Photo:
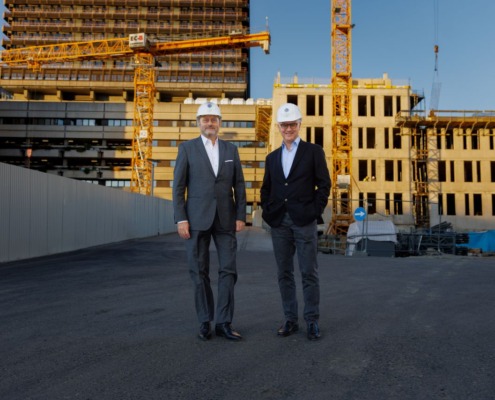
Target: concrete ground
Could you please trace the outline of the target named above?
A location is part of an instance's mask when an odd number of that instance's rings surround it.
[[[0,400],[61,399],[103,400],[232,399],[242,400],[369,399],[495,399],[495,261],[494,257],[432,256],[400,258],[359,257],[319,254],[321,289],[321,341],[307,341],[305,329],[287,338],[276,337],[276,330],[283,320],[269,233],[259,228],[250,228],[239,235],[238,272],[234,327],[243,334],[244,340],[237,344],[215,336],[208,342],[200,342],[192,298],[192,287],[186,266],[183,242],[174,234],[94,248],[72,253],[0,265]],[[216,288],[216,258],[212,256],[212,277]]]

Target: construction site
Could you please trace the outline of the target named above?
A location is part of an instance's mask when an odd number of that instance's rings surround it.
[[[269,96],[255,97],[253,53],[268,61],[285,40],[294,52],[281,52],[288,64],[298,57],[308,66],[311,62],[290,40],[268,25],[254,29],[255,0],[5,0],[0,70],[0,338],[0,399],[189,400],[378,400],[485,400],[495,398],[495,349],[493,345],[495,286],[493,257],[495,240],[495,110],[444,110],[426,105],[427,96],[392,69],[361,77],[352,75],[352,34],[367,34],[353,28],[351,0],[302,2],[258,0],[262,7],[276,7],[284,27],[302,34],[304,8],[323,8],[330,13],[330,30],[309,19],[332,43],[313,55],[317,64],[325,51],[331,56],[331,67],[323,77],[303,78],[302,71],[274,74]],[[217,305],[222,288],[221,275],[235,276],[235,311],[229,320],[242,335],[242,341],[226,340],[218,331],[220,304],[211,323],[214,328],[206,341],[197,332],[206,323],[195,314],[194,273],[184,236],[175,222],[172,195],[179,144],[199,137],[198,108],[209,100],[222,108],[214,122],[221,138],[237,146],[245,178],[247,227],[229,235],[230,256],[222,254],[219,235],[202,248]],[[284,103],[296,103],[301,112],[300,139],[323,147],[331,179],[329,201],[318,227],[317,295],[304,294],[306,253],[299,246],[292,270],[299,304],[290,337],[280,334],[279,322],[286,316],[280,294],[280,277],[271,232],[261,216],[260,195],[267,155],[282,145],[274,115]],[[392,1],[352,3],[368,9],[362,16],[391,37],[410,21],[411,40],[417,41],[426,21],[407,15],[425,4]],[[471,26],[466,14],[476,14],[478,4],[456,2],[462,23],[455,27],[471,43],[481,39],[482,20]],[[423,59],[404,43],[402,65]],[[471,46],[469,63],[491,64]],[[376,42],[376,46],[400,58],[389,40]],[[308,301],[318,302],[316,320],[307,317]],[[318,323],[318,341],[309,340],[309,327]],[[297,240],[313,242],[306,231],[314,235],[313,223]],[[372,9],[390,19],[385,26],[375,19]],[[364,66],[387,61],[377,53]],[[222,259],[234,259],[233,268],[222,269]],[[320,46],[322,39],[311,35],[312,45]],[[456,46],[456,61],[464,57]]]
[[[178,145],[198,135],[195,115],[198,105],[208,100],[220,104],[223,116],[220,137],[234,143],[239,149],[246,182],[248,223],[262,227],[259,207],[265,157],[282,143],[271,114],[284,102],[297,103],[303,114],[302,140],[321,145],[325,151],[332,180],[332,188],[320,238],[321,251],[344,255],[348,249],[347,236],[350,226],[381,221],[392,224],[395,232],[362,230],[363,243],[380,240],[383,234],[395,236],[393,249],[384,253],[391,256],[422,255],[432,251],[453,254],[489,254],[495,250],[484,245],[469,252],[469,233],[495,230],[495,141],[495,112],[462,110],[448,111],[426,108],[425,94],[385,74],[372,78],[352,77],[352,0],[331,0],[331,70],[328,77],[315,83],[294,77],[275,77],[271,99],[250,98],[250,51],[263,51],[269,58],[272,31],[250,32],[250,0],[155,0],[76,0],[6,0],[0,70],[0,162],[130,192],[171,200],[174,168]],[[365,209],[364,221],[356,220],[356,209]],[[370,255],[367,246],[359,251]]]

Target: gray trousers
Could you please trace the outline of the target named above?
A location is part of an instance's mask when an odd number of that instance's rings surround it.
[[[218,291],[216,313],[216,324],[232,322],[234,310],[234,287],[237,280],[236,258],[237,248],[237,242],[234,230],[222,230],[217,217],[212,225],[207,231],[190,230],[191,238],[185,241],[190,275],[193,280],[195,305],[198,319],[200,323],[207,322],[215,320],[215,313],[214,298],[210,280],[210,256],[209,249],[212,236],[217,250],[219,266],[218,275]]]
[[[294,256],[297,249],[298,262],[301,274],[304,302],[304,320],[307,322],[319,320],[319,310],[320,294],[317,257],[317,231],[316,220],[312,223],[301,227],[295,225],[287,213],[286,213],[281,225],[275,228],[271,228],[272,239],[275,257],[278,268],[278,281],[282,302],[285,319],[294,322],[298,321],[298,305],[296,293],[296,285],[294,277]]]

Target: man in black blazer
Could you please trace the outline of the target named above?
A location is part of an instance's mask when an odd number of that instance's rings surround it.
[[[244,228],[246,219],[246,198],[244,177],[237,147],[231,143],[218,139],[218,134],[221,122],[221,111],[215,103],[207,102],[198,107],[197,122],[202,134],[197,138],[180,144],[174,170],[173,198],[174,208],[174,217],[177,224],[179,236],[186,240],[186,245],[189,269],[194,286],[195,305],[200,326],[199,335],[200,339],[207,340],[211,337],[210,324],[215,318],[215,334],[231,340],[240,340],[242,336],[231,327],[234,309],[234,286],[237,280],[236,258],[237,246],[236,233]],[[214,299],[209,276],[209,249],[212,237],[217,250],[219,263],[217,307],[215,316]]]
[[[328,202],[331,182],[324,152],[321,146],[302,141],[299,135],[302,118],[299,108],[295,104],[288,103],[281,106],[277,112],[277,124],[283,140],[282,146],[269,154],[266,159],[264,180],[261,189],[262,217],[271,228],[271,232],[275,258],[278,268],[278,282],[281,295],[285,321],[278,331],[278,336],[288,336],[298,331],[298,306],[294,273],[294,255],[297,249],[298,260],[302,278],[304,305],[304,319],[307,325],[307,337],[311,340],[319,340],[320,332],[318,323],[320,294],[317,258],[317,222],[321,217]]]

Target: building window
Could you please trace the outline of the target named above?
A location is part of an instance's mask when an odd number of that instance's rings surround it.
[[[394,179],[394,161],[392,160],[385,160],[385,181],[393,181]]]
[[[473,182],[473,175],[472,162],[470,161],[464,161],[464,182]]]
[[[363,181],[368,180],[368,175],[367,160],[359,160],[358,163],[358,171],[359,181]]]
[[[400,128],[393,128],[393,148],[396,149],[401,149],[402,147],[402,139],[401,135]]]
[[[478,131],[473,131],[471,134],[471,146],[472,150],[479,150],[479,140]]]
[[[446,215],[456,216],[456,213],[455,194],[451,194],[451,193],[446,195],[447,207],[447,211]]]
[[[375,96],[370,96],[370,116],[373,117],[375,116]]]
[[[403,206],[402,193],[394,193],[394,214],[397,215],[402,215],[403,213]]]
[[[470,207],[469,194],[465,194],[464,196],[465,198],[465,215],[468,216],[470,215]]]
[[[367,116],[367,96],[360,96],[362,95],[358,96],[358,116]]]
[[[320,95],[318,97],[319,104],[318,113],[319,116],[323,116],[324,114],[324,96]]]
[[[446,182],[446,162],[444,161],[438,161],[438,178],[439,182]]]
[[[323,147],[324,146],[323,133],[323,128],[321,127],[315,127],[315,131],[314,136],[315,136],[314,141],[315,139],[314,143],[319,145]]]
[[[451,182],[455,182],[455,166],[454,161],[450,161],[450,180]]]
[[[387,117],[392,117],[393,115],[393,97],[391,96],[385,96],[384,99],[384,116]]]
[[[446,149],[454,149],[454,136],[452,128],[445,131],[445,145]]]
[[[362,149],[364,147],[364,143],[363,128],[359,127],[361,128],[358,128],[358,148]]]
[[[368,149],[372,149],[376,147],[375,138],[375,128],[371,128],[369,126],[366,130],[366,135],[367,135],[366,139],[367,143],[367,147]]]
[[[287,95],[287,102],[290,103],[297,105],[298,103],[298,96],[296,95]]]
[[[316,105],[315,100],[316,100],[314,95],[308,95],[306,99],[306,115],[311,116],[315,116],[316,114]]]
[[[110,187],[120,188],[125,187],[130,187],[130,183],[132,183],[128,180],[105,180],[105,186]]]
[[[481,216],[483,215],[482,204],[482,195],[480,194],[473,194],[473,208],[474,216]]]
[[[389,128],[384,128],[384,148],[387,149],[388,149],[390,145],[389,142]]]
[[[312,142],[311,127],[306,127],[306,141],[308,142]]]
[[[377,212],[376,203],[376,193],[372,192],[371,192],[367,194],[367,198],[368,214],[374,214]]]

